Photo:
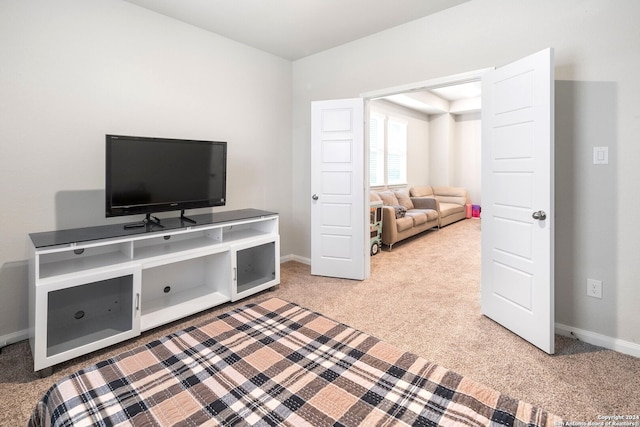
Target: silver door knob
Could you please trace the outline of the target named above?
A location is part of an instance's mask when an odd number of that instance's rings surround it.
[[[312,197],[312,198],[314,201],[319,199],[318,195],[316,194],[315,193]]]
[[[546,218],[546,214],[544,211],[540,210],[541,211],[534,212],[532,215],[533,219],[540,220],[545,220]]]

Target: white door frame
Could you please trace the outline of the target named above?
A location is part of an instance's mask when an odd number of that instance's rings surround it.
[[[394,87],[372,91],[359,95],[366,100],[370,100],[383,97],[405,93],[418,91],[432,89],[460,84],[477,81],[481,80],[482,75],[494,69],[493,67],[471,71],[424,81],[411,83]]]
[[[365,165],[364,170],[365,196],[369,194],[370,189],[369,182],[369,170],[368,166],[369,162],[369,101],[379,98],[395,95],[455,85],[472,82],[479,82],[484,74],[495,69],[491,67],[428,80],[363,93],[359,96],[364,99],[365,107],[364,111],[365,125],[365,145],[364,143]],[[366,249],[365,259],[366,271],[370,272],[370,253]],[[367,231],[370,224],[366,223]],[[367,196],[364,200],[368,200]]]
[[[488,72],[495,70],[495,67],[482,69],[421,82],[403,85],[390,88],[372,91],[360,95],[365,101],[365,106],[367,106],[369,100],[398,94],[430,89],[483,80],[482,76]],[[368,165],[368,135],[366,132],[368,130],[369,114],[368,107],[365,107],[365,142],[365,157]],[[365,187],[368,193],[369,189],[368,168],[365,167]],[[369,261],[369,253],[365,256]],[[553,353],[553,347],[550,352]]]

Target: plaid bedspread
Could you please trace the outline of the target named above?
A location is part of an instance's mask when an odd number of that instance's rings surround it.
[[[229,312],[201,326],[189,328],[84,369],[58,382],[38,402],[29,422],[30,426],[104,426],[123,425],[146,426],[275,426],[390,426],[403,425],[424,426],[447,425],[490,426],[552,426],[561,419],[528,404],[511,398],[410,353],[404,352],[380,340],[291,303],[274,298],[258,304],[252,304]]]

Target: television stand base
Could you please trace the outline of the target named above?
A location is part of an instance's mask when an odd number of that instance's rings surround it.
[[[151,214],[147,213],[145,219],[144,219],[140,222],[137,223],[125,224],[124,227],[126,229],[157,226],[161,228],[165,228],[164,227],[160,222],[160,220],[156,217],[152,216]]]
[[[185,222],[184,221],[188,222],[192,224],[197,224],[197,221],[194,220],[185,216],[184,215],[185,210],[182,210],[181,213],[180,218],[181,222]]]

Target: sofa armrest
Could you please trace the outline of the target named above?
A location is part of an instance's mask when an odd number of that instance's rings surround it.
[[[383,218],[382,235],[382,239],[383,243],[388,244],[392,244],[397,241],[398,237],[395,208],[392,206],[383,206],[382,209]]]
[[[440,213],[439,202],[436,198],[432,197],[411,197],[411,199],[415,209],[431,209]]]

